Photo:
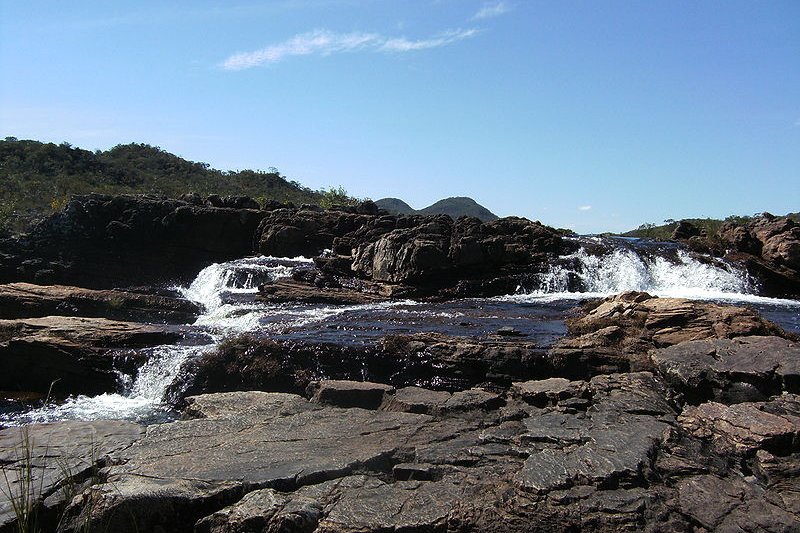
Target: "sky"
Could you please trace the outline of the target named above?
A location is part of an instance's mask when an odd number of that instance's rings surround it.
[[[131,142],[146,143],[223,170],[278,168],[283,175],[313,188],[342,186],[357,197],[399,197],[418,209],[448,196],[470,196],[500,216],[517,215],[582,232],[622,231],[666,219],[800,211],[800,1],[562,0],[344,0],[68,2],[0,0],[0,136],[71,144],[93,150]]]

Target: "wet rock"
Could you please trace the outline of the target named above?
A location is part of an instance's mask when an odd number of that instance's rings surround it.
[[[299,302],[313,304],[346,305],[356,305],[386,301],[388,295],[377,294],[360,290],[338,287],[321,287],[291,279],[281,279],[259,286],[257,300],[272,303]]]
[[[716,339],[689,341],[651,352],[650,356],[653,363],[673,388],[687,400],[696,403],[707,400],[729,403],[766,400],[771,396],[785,392],[800,393],[800,346],[789,340],[777,337],[764,337],[756,336],[731,339]]]
[[[114,350],[171,343],[180,338],[180,332],[162,327],[128,322],[113,321],[102,318],[90,318],[51,316],[47,317],[11,320],[0,320],[0,359],[4,369],[0,377],[0,390],[25,390],[59,395],[76,394],[98,394],[117,390],[117,369],[134,372],[139,361],[115,358]]]
[[[309,387],[307,392],[311,397],[311,402],[342,407],[358,407],[366,409],[377,409],[384,401],[385,396],[393,394],[395,390],[392,386],[378,383],[336,380],[324,380],[317,382],[313,382]]]
[[[370,345],[350,346],[338,344],[264,340],[245,335],[225,340],[215,349],[187,362],[168,392],[168,397],[177,405],[186,395],[239,390],[252,390],[303,393],[312,381],[329,379],[386,383],[396,387],[423,386],[430,389],[454,391],[484,384],[510,385],[513,376],[527,378],[550,371],[545,362],[544,350],[532,342],[481,340],[435,334],[417,334],[385,337]]]
[[[52,424],[29,425],[23,428],[8,428],[0,430],[0,464],[3,470],[3,488],[0,492],[0,531],[11,531],[20,526],[13,508],[14,504],[21,504],[20,496],[29,489],[33,511],[42,530],[55,531],[61,513],[65,505],[85,488],[85,482],[95,481],[102,466],[114,461],[118,454],[144,435],[144,427],[124,421],[71,421]]]
[[[191,322],[201,311],[196,304],[180,298],[117,290],[96,290],[60,285],[38,285],[26,283],[0,284],[0,319],[42,317],[52,315],[94,317],[147,322],[161,322],[184,323]]]

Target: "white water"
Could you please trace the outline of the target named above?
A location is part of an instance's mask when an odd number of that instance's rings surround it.
[[[698,261],[682,250],[676,251],[674,261],[661,256],[643,256],[630,249],[619,248],[608,254],[600,256],[588,254],[582,247],[578,252],[563,257],[544,274],[537,289],[501,298],[506,301],[527,302],[603,297],[627,291],[643,291],[658,296],[720,301],[800,306],[799,301],[763,297],[756,294],[757,288],[744,271],[718,260],[712,264]],[[577,281],[580,289],[574,290]]]
[[[222,303],[225,294],[256,293],[258,284],[290,275],[293,267],[311,261],[305,258],[283,259],[259,257],[238,260],[220,264],[213,264],[201,271],[189,287],[177,289],[187,298],[203,306],[204,312],[198,318],[194,325],[211,326],[213,342],[201,346],[165,345],[142,349],[148,361],[141,367],[133,381],[130,376],[120,375],[120,381],[124,389],[122,394],[107,393],[96,396],[74,396],[57,405],[49,403],[42,407],[28,411],[23,414],[0,418],[0,422],[11,425],[48,422],[59,420],[125,419],[143,421],[151,419],[168,410],[163,401],[166,390],[176,377],[184,362],[214,348],[222,333],[247,330],[256,327],[259,313],[248,313],[248,307]]]
[[[311,262],[307,258],[282,259],[259,257],[214,264],[202,270],[188,287],[177,288],[185,297],[202,305],[203,312],[193,325],[210,335],[210,343],[202,345],[167,345],[144,349],[147,361],[133,378],[121,375],[123,393],[73,397],[58,405],[49,404],[42,408],[0,418],[0,423],[12,425],[70,419],[122,419],[150,421],[169,411],[163,402],[165,392],[187,360],[214,348],[221,339],[241,332],[259,332],[266,334],[290,328],[301,328],[349,313],[360,314],[392,309],[395,314],[419,315],[419,327],[423,329],[430,319],[437,316],[453,320],[463,315],[457,310],[437,311],[429,306],[408,300],[360,305],[267,304],[256,302],[252,296],[258,289],[259,284],[290,275],[293,269]],[[656,255],[640,255],[631,249],[619,248],[604,256],[592,256],[582,249],[572,255],[563,257],[541,277],[539,286],[533,291],[493,299],[512,303],[537,303],[605,296],[631,290],[645,291],[655,295],[782,306],[800,309],[799,301],[760,297],[745,273],[721,262],[711,264],[698,261],[682,251],[674,252],[672,260]]]

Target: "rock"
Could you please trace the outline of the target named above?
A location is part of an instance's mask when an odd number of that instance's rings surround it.
[[[766,400],[771,396],[785,392],[800,393],[800,346],[789,340],[777,337],[762,337],[756,336],[731,339],[716,339],[689,341],[650,352],[650,359],[673,388],[688,401],[695,403],[710,400],[725,403]]]
[[[490,410],[497,409],[503,402],[500,395],[479,389],[474,388],[467,390],[454,392],[451,396],[442,406],[442,411],[471,411],[477,409]]]
[[[615,484],[637,484],[650,466],[650,458],[663,440],[668,422],[652,414],[669,415],[671,411],[649,373],[595,377],[588,385],[593,393],[592,406],[583,418],[551,411],[524,419],[528,431],[520,438],[530,443],[530,454],[523,467],[515,476],[515,481],[523,490],[544,493],[577,485],[601,485],[611,482]]]
[[[313,383],[309,386],[307,393],[311,396],[311,403],[327,404],[342,407],[358,407],[366,409],[377,409],[383,402],[386,395],[391,395],[395,391],[394,387],[378,383],[335,380],[325,380]]]
[[[26,283],[0,284],[0,319],[43,317],[50,315],[101,317],[120,320],[183,323],[190,322],[201,312],[197,305],[184,299],[117,290],[96,290],[60,285],[37,285]]]
[[[208,264],[239,258],[252,253],[254,233],[266,212],[257,209],[199,206],[192,201],[160,198],[153,196],[109,196],[92,194],[83,196],[75,196],[61,213],[54,215],[17,240],[5,242],[2,247],[6,257],[0,282],[20,281],[58,283],[91,288],[107,288],[187,281]]]
[[[544,349],[533,342],[481,340],[435,334],[385,336],[373,344],[350,346],[340,344],[267,340],[244,335],[225,340],[215,349],[187,362],[168,392],[168,397],[178,405],[184,396],[215,392],[246,390],[303,393],[311,382],[326,379],[380,382],[399,388],[415,385],[435,389],[453,391],[483,384],[510,385],[513,376],[530,378],[536,375],[552,375],[544,356]],[[400,399],[396,409],[407,410],[398,406],[406,400]]]
[[[722,245],[732,251],[726,256],[731,260],[745,265],[749,272],[760,280],[763,291],[770,295],[800,295],[800,224],[787,217],[780,218],[765,214],[744,225],[725,223],[716,236]]]
[[[440,412],[445,403],[450,399],[451,393],[444,391],[434,391],[414,386],[410,386],[397,389],[393,395],[389,396],[385,399],[384,404],[381,408],[388,411],[397,411],[424,414],[432,414]]]
[[[190,400],[194,413],[205,417],[149,427],[146,436],[129,449],[124,463],[108,469],[108,483],[95,488],[91,516],[93,523],[104,524],[112,531],[152,531],[159,527],[172,531],[189,531],[196,520],[239,499],[248,488],[263,487],[288,490],[346,476],[357,471],[380,469],[397,448],[398,443],[409,440],[431,418],[424,415],[356,409],[343,409],[311,403],[299,396],[275,393],[223,393]],[[136,527],[131,524],[131,513],[136,519]]]
[[[304,209],[276,209],[269,212],[260,224],[256,232],[257,251],[262,254],[279,257],[314,256],[325,250],[333,247],[334,239],[356,230],[366,223],[372,216],[331,210],[323,211]]]
[[[587,396],[587,384],[583,381],[571,381],[564,378],[551,378],[542,380],[535,380],[514,383],[510,392],[528,403],[541,407],[548,405],[556,405],[563,400],[575,398],[581,398]]]
[[[594,374],[636,370],[654,370],[653,362],[646,355],[650,349],[667,347],[688,341],[721,338],[732,338],[744,336],[770,336],[787,337],[791,336],[776,325],[760,317],[755,311],[741,307],[682,299],[653,297],[646,293],[629,292],[586,304],[580,315],[566,320],[569,335],[551,349],[548,357],[557,374],[572,379],[583,379]]]
[[[97,478],[99,468],[115,460],[118,454],[144,435],[144,427],[126,421],[70,421],[51,424],[30,425],[23,428],[8,428],[0,430],[0,462],[4,473],[3,488],[0,492],[0,531],[10,531],[19,526],[13,505],[20,504],[19,496],[25,493],[25,487],[29,488],[39,527],[43,530],[55,530],[62,510],[65,504],[84,489],[82,485],[85,479]]]
[[[328,287],[319,287],[299,282],[295,280],[282,278],[259,286],[257,300],[272,303],[299,302],[313,304],[348,305],[356,305],[386,301],[386,296],[363,291],[344,288]]]
[[[671,236],[673,240],[689,239],[689,238],[701,235],[701,231],[695,226],[689,222],[684,220],[681,220],[676,227]]]
[[[417,388],[399,389],[394,396],[405,397],[406,405],[424,405],[431,415],[392,411],[390,407],[404,405],[387,396],[380,410],[338,407],[312,402],[293,394],[246,392],[203,395],[189,398],[184,420],[149,427],[146,435],[103,471],[105,477],[69,505],[67,531],[76,531],[87,519],[99,529],[127,532],[181,531],[224,532],[259,531],[371,532],[398,531],[567,531],[579,527],[591,531],[688,530],[695,526],[713,529],[786,531],[798,520],[795,473],[800,471],[800,453],[776,446],[771,437],[755,445],[763,447],[734,460],[705,435],[678,423],[663,383],[648,372],[597,376],[584,383],[548,382],[529,387],[557,395],[541,408],[508,395],[503,403],[484,390],[450,395]],[[793,395],[784,395],[757,409],[788,421],[799,405]],[[454,400],[471,408],[467,411],[442,408]],[[747,462],[755,475],[742,476],[736,468]],[[563,404],[577,398],[585,402],[582,410]],[[743,425],[729,417],[735,426],[718,425],[723,432]],[[582,398],[559,393],[571,389]]]
[[[141,361],[128,361],[114,356],[114,350],[175,342],[180,336],[179,332],[155,326],[97,318],[61,317],[47,317],[11,320],[0,320],[0,359],[4,369],[0,377],[0,390],[19,391],[51,392],[59,396],[70,394],[98,394],[117,390],[117,370],[124,370],[132,373]]]
[[[753,456],[757,450],[764,450],[779,455],[800,451],[800,398],[794,395],[786,395],[784,397],[766,402],[750,402],[728,405],[712,402],[687,407],[679,417],[680,423],[696,437],[709,441],[719,453],[749,456]]]

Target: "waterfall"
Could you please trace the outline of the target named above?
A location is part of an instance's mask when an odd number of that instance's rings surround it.
[[[214,348],[223,335],[234,330],[246,330],[253,327],[258,318],[254,303],[236,303],[236,296],[256,293],[259,284],[290,275],[293,269],[311,261],[302,257],[292,259],[257,257],[210,265],[201,271],[189,287],[175,287],[183,296],[203,306],[204,311],[193,325],[205,327],[212,336],[203,344],[186,344],[164,345],[139,349],[147,361],[138,371],[135,377],[119,374],[122,393],[106,393],[95,396],[74,396],[57,405],[48,404],[38,409],[0,417],[0,423],[12,425],[47,422],[68,419],[87,420],[108,418],[144,421],[156,420],[170,409],[163,404],[164,394],[177,375],[184,362]]]
[[[711,298],[725,294],[754,294],[755,288],[747,273],[721,261],[699,261],[680,249],[669,256],[639,253],[632,249],[617,248],[603,255],[592,255],[582,248],[578,252],[561,258],[540,277],[539,286],[532,292],[542,294],[565,293],[589,293],[605,295],[628,291],[643,291],[662,296],[678,296],[692,298]]]

